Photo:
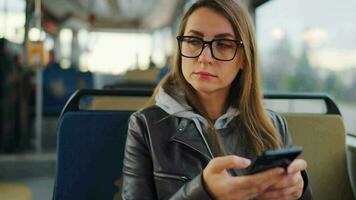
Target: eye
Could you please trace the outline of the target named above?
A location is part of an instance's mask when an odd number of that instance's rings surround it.
[[[215,46],[219,49],[226,49],[235,48],[233,47],[237,45],[235,44],[234,43],[234,42],[227,40],[218,40],[214,42],[214,46]]]
[[[191,37],[186,37],[188,38],[184,38],[183,41],[184,42],[188,43],[190,45],[198,46],[199,44],[199,47],[202,43],[202,41],[200,39]]]

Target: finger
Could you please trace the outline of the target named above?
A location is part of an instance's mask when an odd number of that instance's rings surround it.
[[[303,189],[297,186],[292,186],[294,187],[289,187],[281,189],[270,191],[265,192],[262,194],[258,196],[258,198],[259,200],[270,199],[295,199],[300,197]]]
[[[290,174],[296,173],[296,172],[304,170],[307,168],[307,164],[305,160],[301,159],[295,159],[289,166],[287,169],[287,173]]]
[[[273,185],[269,188],[271,190],[280,189],[293,186],[295,185],[302,184],[303,179],[302,178],[300,172],[296,174],[290,174],[286,176],[284,176],[282,180]]]
[[[274,184],[282,179],[284,173],[284,169],[282,168],[275,168],[273,169],[268,170],[253,175],[238,177],[234,177],[231,179],[231,184],[240,186],[239,187],[239,189],[245,190],[247,195],[252,196],[256,196],[260,193],[267,189],[270,186]]]
[[[251,163],[251,161],[250,160],[245,158],[232,155],[228,156],[217,157],[210,161],[211,163],[211,168],[212,172],[219,172],[223,171],[227,169],[231,169],[233,168],[238,169],[242,169],[248,167]]]
[[[271,185],[281,180],[283,177],[285,170],[282,168],[279,167],[271,169],[252,175],[251,176],[252,178],[259,181],[260,182],[268,182],[272,183]]]

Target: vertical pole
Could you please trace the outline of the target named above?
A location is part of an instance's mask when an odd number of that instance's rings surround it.
[[[35,0],[35,20],[36,28],[40,29],[41,31],[41,0]]]
[[[72,66],[73,66],[79,70],[79,59],[81,52],[80,53],[80,48],[78,38],[78,30],[74,30],[72,31],[73,35],[72,40],[72,44],[71,49],[72,47],[71,56],[71,62]]]
[[[35,143],[36,153],[41,153],[42,151],[42,106],[43,92],[42,87],[43,89],[42,83],[43,85],[42,78],[42,73],[43,69],[39,66],[37,66],[36,71],[36,106],[35,127]],[[35,0],[35,18],[36,28],[38,28],[41,32],[41,0]]]
[[[24,59],[24,65],[27,66],[28,66],[28,46],[27,48],[28,40],[28,35],[29,29],[30,19],[32,15],[31,11],[30,11],[32,1],[30,0],[25,0],[26,5],[25,8],[25,15],[24,36],[24,40],[22,45],[23,47],[24,53],[23,51]]]
[[[42,75],[43,69],[39,67],[37,67],[36,72],[36,108],[35,127],[35,138],[36,136],[35,143],[36,153],[41,153],[42,151],[42,102],[43,96],[42,83],[43,79]]]
[[[7,34],[7,0],[4,0],[4,19],[3,17],[4,30],[3,28],[4,33],[3,37],[6,38]]]

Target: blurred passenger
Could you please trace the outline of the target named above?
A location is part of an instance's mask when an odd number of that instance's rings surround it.
[[[15,61],[13,56],[13,52],[10,47],[10,42],[4,38],[0,38],[0,152],[12,153],[17,151],[16,128],[16,97],[17,93],[16,84],[16,80]]]
[[[57,59],[56,60],[55,52],[56,51],[53,50],[49,51],[49,58],[48,63],[46,67],[47,68],[60,68],[60,65]]]
[[[32,134],[32,127],[33,113],[31,113],[31,106],[34,107],[34,104],[31,102],[34,97],[35,93],[31,80],[34,74],[32,70],[24,67],[23,58],[22,54],[16,54],[14,57],[15,64],[16,78],[16,86],[15,86],[17,94],[16,97],[16,129],[15,127],[16,143],[17,149],[20,151],[24,150],[28,150],[31,146],[30,141]]]
[[[153,105],[134,113],[130,118],[123,169],[123,199],[250,199],[310,199],[311,195],[306,172],[306,162],[301,159],[294,160],[286,170],[278,167],[251,175],[247,175],[248,167],[257,154],[269,149],[277,149],[291,145],[290,136],[284,119],[279,114],[263,109],[255,35],[252,21],[246,9],[234,0],[199,0],[183,16],[177,37],[178,47],[173,71],[159,83],[151,100]]]
[[[149,69],[155,69],[156,67],[156,65],[153,60],[152,56],[149,56]]]

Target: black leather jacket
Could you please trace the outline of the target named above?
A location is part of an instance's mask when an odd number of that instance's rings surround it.
[[[211,159],[209,152],[193,123],[189,120],[171,116],[157,106],[153,106],[134,113],[130,118],[126,145],[123,170],[123,180],[122,199],[138,199],[211,199],[204,187],[202,177],[202,171]],[[284,119],[273,112],[269,112],[274,124],[278,127],[284,144],[288,145],[290,142]],[[311,194],[306,173],[302,172],[304,183],[304,193],[302,199],[311,199]]]

